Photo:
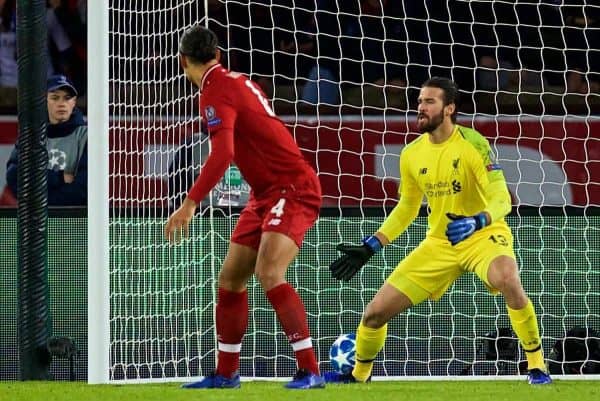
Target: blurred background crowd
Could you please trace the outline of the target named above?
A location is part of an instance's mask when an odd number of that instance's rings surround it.
[[[271,83],[270,77],[277,73],[274,85],[287,84],[295,78],[305,83],[320,77],[335,83],[325,91],[326,103],[336,103],[335,93],[341,82],[342,90],[354,86],[418,87],[431,75],[452,77],[464,91],[471,92],[475,90],[500,91],[530,90],[548,92],[587,94],[600,92],[600,51],[596,44],[600,39],[600,5],[582,7],[583,1],[515,1],[511,2],[434,0],[418,1],[364,0],[360,1],[310,0],[289,1],[275,0],[270,7],[259,2],[251,5],[215,3],[211,16],[221,37],[229,38],[231,68],[241,71],[250,71],[263,79],[265,87]],[[314,101],[307,91],[303,91],[305,100]],[[253,49],[251,53],[241,49]]]
[[[87,0],[47,0],[48,47],[49,52],[48,75],[62,74],[68,76],[81,92],[85,92],[87,76],[87,36],[86,32],[87,6]],[[0,114],[14,114],[16,110],[17,64],[16,19],[16,0],[0,0]]]
[[[284,116],[330,114],[337,115],[405,115],[415,112],[418,89],[428,77],[437,75],[452,78],[461,88],[460,113],[483,115],[539,116],[558,115],[573,120],[572,115],[600,115],[600,3],[590,0],[520,0],[506,1],[472,0],[254,0],[250,2],[215,0],[153,0],[109,1],[110,18],[109,37],[110,110],[113,117],[158,120],[197,117],[196,92],[182,76],[177,53],[179,38],[185,29],[195,23],[207,24],[219,37],[223,51],[222,63],[228,68],[247,74],[261,86],[272,101],[277,114]],[[48,30],[48,76],[68,83],[65,101],[82,121],[87,109],[87,57],[104,57],[87,48],[87,0],[47,0],[46,11]],[[0,116],[15,116],[17,112],[16,0],[0,0]],[[169,171],[147,173],[152,177],[167,174],[175,180],[169,188],[175,197],[184,192],[197,171],[184,168],[186,161],[198,159],[187,153],[200,150],[201,132],[195,131],[169,159]],[[4,166],[15,146],[17,126],[15,117],[0,117],[0,188],[4,187]],[[189,172],[192,176],[177,177],[175,171]],[[16,203],[13,195],[7,205]]]
[[[346,105],[379,109],[389,106],[405,109],[411,102],[411,90],[416,90],[427,77],[435,75],[452,77],[473,102],[491,102],[500,108],[492,111],[503,112],[502,103],[509,109],[513,102],[527,108],[528,98],[516,99],[503,94],[545,94],[540,103],[565,105],[564,94],[572,95],[570,101],[582,104],[581,114],[598,113],[600,89],[600,7],[596,2],[579,0],[504,1],[424,0],[261,0],[246,2],[208,0],[208,13],[201,10],[197,20],[208,14],[210,28],[217,32],[225,50],[223,63],[231,69],[250,74],[276,102],[281,99],[279,113],[286,104],[296,110],[299,105]],[[188,13],[190,8],[202,9],[203,3],[183,5],[167,0],[155,2],[132,1],[118,7],[128,15],[112,15],[111,76],[120,83],[126,82],[129,86],[115,90],[135,91],[140,82],[169,85],[168,79],[180,73],[175,50],[181,30],[179,14]],[[49,74],[58,73],[68,76],[80,91],[79,102],[85,108],[87,50],[86,45],[86,0],[47,0]],[[0,114],[14,114],[16,106],[16,57],[15,0],[0,0]]]

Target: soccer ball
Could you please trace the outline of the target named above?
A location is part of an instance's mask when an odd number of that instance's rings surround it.
[[[354,333],[340,335],[332,345],[329,352],[330,362],[334,370],[339,373],[346,374],[351,372],[355,364],[355,354],[356,350],[355,337]]]

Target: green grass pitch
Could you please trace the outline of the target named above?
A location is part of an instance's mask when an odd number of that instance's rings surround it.
[[[77,382],[0,382],[0,400],[21,401],[60,401],[65,400],[100,401],[129,401],[133,400],[146,401],[236,400],[251,401],[300,400],[321,401],[367,401],[371,400],[425,401],[435,400],[446,401],[522,401],[575,401],[600,400],[600,381],[556,381],[550,385],[533,387],[522,381],[421,381],[417,382],[405,381],[383,382],[378,381],[367,384],[337,385],[328,385],[325,389],[305,390],[286,390],[281,382],[242,382],[242,389],[212,390],[181,390],[177,384],[93,385]]]

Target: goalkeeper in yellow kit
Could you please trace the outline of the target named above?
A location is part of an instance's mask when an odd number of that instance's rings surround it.
[[[514,252],[512,232],[503,218],[511,211],[511,200],[502,170],[497,163],[487,140],[475,130],[456,124],[456,100],[458,89],[455,83],[449,79],[434,77],[423,84],[419,94],[417,124],[422,135],[404,148],[400,156],[400,176],[399,202],[377,232],[363,240],[360,246],[339,244],[337,249],[344,254],[329,266],[333,277],[340,280],[350,280],[375,253],[399,236],[416,217],[425,194],[429,206],[428,229],[426,237],[394,270],[365,309],[357,331],[356,344],[356,364],[351,374],[325,373],[325,380],[331,382],[366,382],[370,377],[374,359],[383,346],[386,338],[388,321],[405,310],[427,299],[438,300],[456,279],[465,272],[475,272],[492,294],[503,293],[512,326],[527,356],[530,384],[547,384],[553,382],[546,371],[535,310],[521,284]]]

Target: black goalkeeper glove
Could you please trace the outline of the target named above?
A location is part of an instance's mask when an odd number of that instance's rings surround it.
[[[338,280],[349,281],[368,261],[374,254],[382,248],[381,242],[374,236],[370,236],[363,239],[362,245],[354,245],[338,244],[336,249],[344,254],[333,262],[331,264],[329,268],[333,278]]]

